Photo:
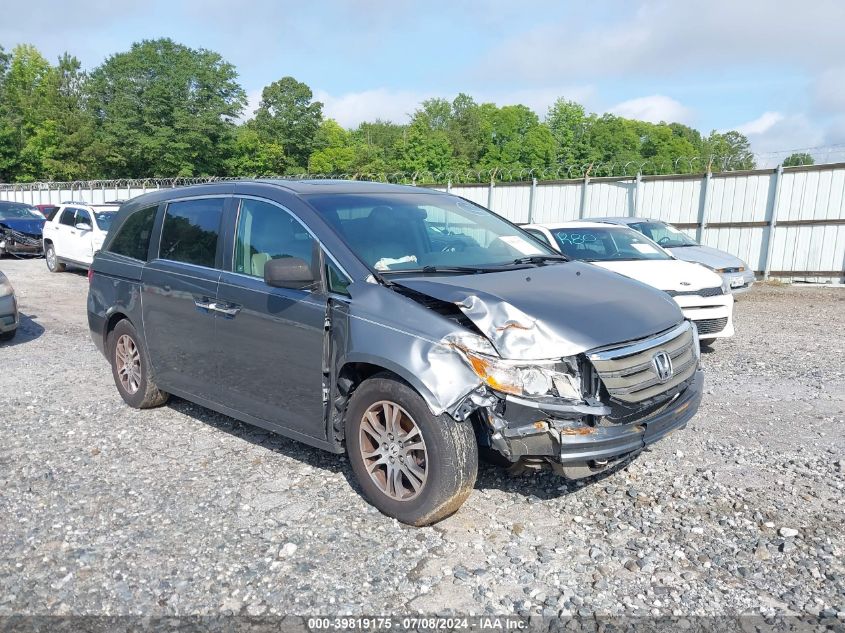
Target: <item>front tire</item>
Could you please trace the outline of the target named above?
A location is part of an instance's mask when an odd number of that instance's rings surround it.
[[[48,244],[44,251],[44,255],[49,271],[54,273],[63,272],[66,270],[66,265],[58,260],[53,244]]]
[[[354,392],[348,404],[345,422],[347,451],[353,471],[366,499],[383,513],[407,524],[420,526],[432,524],[454,513],[471,494],[477,475],[478,451],[474,430],[470,422],[460,423],[446,414],[434,416],[421,396],[407,384],[387,374],[379,374],[363,382]]]
[[[160,406],[167,401],[170,395],[157,388],[147,352],[136,330],[127,319],[119,321],[108,337],[108,347],[113,376],[118,390],[124,401],[132,407],[142,409]]]
[[[15,336],[17,332],[17,328],[15,329],[4,333],[0,333],[0,342],[4,342],[11,341]]]

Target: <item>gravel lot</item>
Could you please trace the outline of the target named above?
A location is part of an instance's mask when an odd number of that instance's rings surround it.
[[[622,471],[600,480],[572,486],[548,473],[513,477],[492,466],[482,466],[474,494],[456,515],[429,529],[408,528],[373,511],[357,494],[347,460],[259,430],[176,398],[163,408],[141,412],[125,407],[113,384],[109,367],[88,336],[85,308],[87,283],[84,273],[49,274],[43,260],[1,260],[0,266],[17,289],[23,326],[14,342],[0,349],[0,614],[404,614],[410,612],[687,615],[795,613],[845,617],[845,289],[758,286],[736,303],[737,336],[703,355],[708,395],[696,419]]]

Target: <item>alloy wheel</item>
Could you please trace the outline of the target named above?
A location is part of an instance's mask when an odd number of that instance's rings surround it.
[[[426,484],[428,471],[428,457],[425,442],[419,427],[407,411],[395,403],[388,401],[380,401],[371,405],[362,416],[359,433],[359,450],[369,476],[378,487],[382,493],[394,500],[401,501],[408,501],[418,496]]]
[[[140,387],[141,377],[141,371],[140,354],[137,346],[132,338],[125,334],[118,338],[115,350],[115,359],[118,378],[124,390],[130,395],[136,393]]]

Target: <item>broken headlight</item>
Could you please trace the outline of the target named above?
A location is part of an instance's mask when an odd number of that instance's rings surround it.
[[[524,361],[501,359],[487,339],[477,336],[467,336],[454,344],[462,353],[477,376],[494,391],[526,397],[536,397],[549,396],[581,401],[582,397],[579,377],[570,369],[576,366],[574,359]]]

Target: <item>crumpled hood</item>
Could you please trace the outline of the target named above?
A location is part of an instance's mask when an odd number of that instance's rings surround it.
[[[650,336],[680,323],[683,317],[676,303],[664,293],[624,277],[581,262],[568,263],[474,275],[409,277],[391,279],[396,283],[439,300],[456,304],[490,341],[502,358],[527,360],[550,359],[573,355],[595,348]]]
[[[680,247],[667,249],[672,255],[684,261],[700,263],[712,268],[741,267],[747,267],[745,263],[740,259],[724,251],[707,246],[701,245],[696,246]]]
[[[39,219],[33,217],[33,219],[10,218],[6,219],[0,218],[0,226],[4,226],[18,232],[40,237],[42,235],[43,227],[45,223],[44,219],[39,220]]]
[[[671,259],[664,260],[608,261],[594,262],[597,266],[620,273],[626,276],[664,291],[670,290],[683,292],[699,290],[705,288],[720,287],[722,283],[722,278],[714,272],[696,263]]]

